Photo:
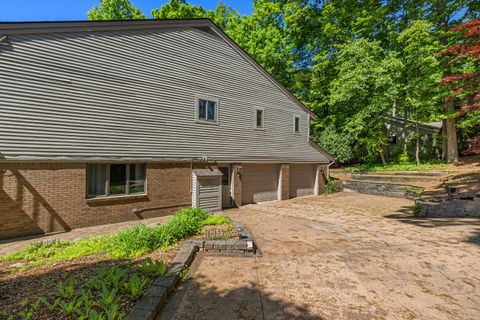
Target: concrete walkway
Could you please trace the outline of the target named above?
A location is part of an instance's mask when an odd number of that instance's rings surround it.
[[[136,224],[145,224],[151,226],[166,222],[171,217],[169,216],[162,217],[118,223],[97,226],[75,229],[68,232],[34,236],[0,240],[0,256],[23,249],[31,243],[38,241],[47,241],[53,239],[67,241],[114,233],[131,227]]]
[[[412,202],[408,200],[356,194],[352,191],[328,196],[298,198],[284,202],[272,202],[226,211],[225,214],[245,223],[255,236],[263,253],[262,258],[248,258],[199,256],[192,267],[191,278],[170,300],[159,319],[396,319],[480,319],[480,218],[416,219],[406,212],[411,211]]]

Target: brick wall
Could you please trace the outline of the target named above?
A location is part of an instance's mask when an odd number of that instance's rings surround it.
[[[92,199],[86,200],[86,165],[73,163],[0,163],[0,238],[4,238],[46,232],[62,231],[82,227],[133,220],[138,220],[172,213],[182,206],[191,206],[191,172],[189,163],[177,163],[173,164],[153,163],[147,164],[147,195],[117,198]],[[131,212],[135,209],[148,209],[135,213]]]

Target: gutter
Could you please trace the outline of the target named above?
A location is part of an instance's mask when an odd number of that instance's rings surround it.
[[[327,171],[326,173],[327,179],[330,179],[330,166],[336,163],[335,159],[334,161],[333,159],[332,162],[327,165]]]

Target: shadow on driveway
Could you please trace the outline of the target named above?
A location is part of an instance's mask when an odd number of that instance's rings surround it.
[[[384,217],[388,219],[394,219],[403,223],[412,225],[418,227],[427,228],[446,227],[465,226],[463,225],[474,226],[478,227],[473,231],[473,233],[467,238],[466,242],[473,243],[480,246],[480,217],[443,217],[445,218],[437,217],[434,218],[430,217],[416,217],[412,214],[413,210],[413,206],[406,206],[401,208],[396,212],[385,215]]]
[[[227,319],[231,320],[240,319],[264,320],[269,319],[301,319],[324,320],[321,316],[312,314],[307,308],[288,301],[287,297],[281,300],[274,298],[259,286],[253,273],[249,275],[250,281],[242,281],[241,284],[232,278],[228,287],[219,287],[217,283],[212,283],[209,278],[195,271],[203,259],[202,255],[198,255],[191,267],[191,272],[196,273],[175,291],[156,320],[177,319],[203,319],[207,320],[214,319]],[[243,258],[240,262],[251,266],[254,264],[253,258]]]

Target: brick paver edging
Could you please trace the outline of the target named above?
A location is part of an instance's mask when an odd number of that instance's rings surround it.
[[[159,313],[161,309],[166,302],[169,294],[173,291],[179,280],[181,271],[186,267],[189,267],[193,261],[197,252],[200,250],[207,252],[231,254],[251,254],[260,253],[251,234],[246,228],[244,224],[234,222],[234,226],[239,236],[239,240],[190,240],[185,243],[175,257],[168,269],[167,275],[157,278],[145,294],[139,299],[130,312],[125,318],[125,320],[153,320]]]
[[[235,230],[236,230],[239,238],[239,240],[191,240],[187,242],[189,243],[198,246],[199,250],[201,250],[210,253],[241,255],[248,254],[252,255],[255,254],[260,255],[260,251],[257,247],[254,239],[252,234],[248,230],[243,223],[233,222]]]

